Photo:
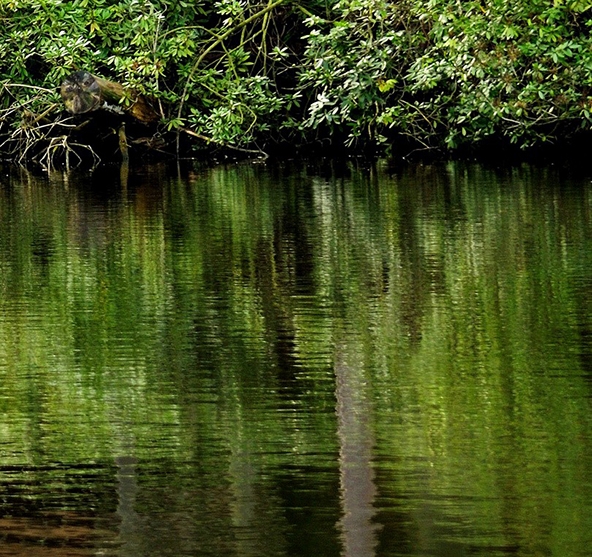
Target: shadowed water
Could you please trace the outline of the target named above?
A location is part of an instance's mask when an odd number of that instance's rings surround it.
[[[592,193],[590,177],[529,165],[496,169],[459,163],[402,166],[302,162],[281,165],[245,164],[177,170],[158,165],[129,171],[40,176],[5,168],[0,181],[0,556],[151,556],[332,557],[551,555],[564,557],[589,555],[592,541]]]

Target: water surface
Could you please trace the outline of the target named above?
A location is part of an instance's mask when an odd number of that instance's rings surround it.
[[[461,163],[391,167],[386,163],[304,162],[279,165],[256,163],[177,169],[157,166],[132,170],[127,178],[116,171],[41,176],[6,168],[0,180],[0,556],[86,556],[387,557],[396,556],[589,556],[592,542],[592,186],[589,178],[548,167],[518,166],[499,169]]]

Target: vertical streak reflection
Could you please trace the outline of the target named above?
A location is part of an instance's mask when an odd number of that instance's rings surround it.
[[[336,348],[335,368],[336,382],[336,410],[338,421],[338,434],[340,445],[340,453],[339,457],[342,516],[338,524],[343,544],[342,557],[374,557],[377,543],[376,531],[379,525],[371,522],[376,512],[373,504],[376,495],[375,474],[372,465],[372,453],[374,438],[371,425],[372,407],[366,392],[367,387],[361,362],[352,362],[352,355],[346,355],[344,346],[340,344]]]
[[[136,557],[139,553],[138,547],[141,547],[141,540],[143,536],[143,530],[141,520],[135,508],[138,487],[136,473],[136,467],[137,461],[135,457],[129,456],[118,456],[114,458],[117,469],[117,482],[118,502],[117,513],[120,518],[119,534],[118,539],[120,546],[120,557]]]

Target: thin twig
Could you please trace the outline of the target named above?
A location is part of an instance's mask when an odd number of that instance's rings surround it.
[[[202,140],[208,143],[214,143],[226,148],[241,152],[252,154],[256,154],[262,157],[263,159],[267,159],[269,156],[267,153],[260,149],[249,149],[236,146],[219,141],[184,127],[180,127],[179,130],[191,136]]]

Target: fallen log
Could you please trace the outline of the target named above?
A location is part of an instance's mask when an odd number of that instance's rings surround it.
[[[118,107],[137,120],[144,123],[156,122],[161,117],[145,97],[126,90],[121,84],[103,79],[86,71],[77,71],[64,80],[60,87],[60,93],[66,108],[71,114],[83,114],[100,109],[105,105]],[[127,97],[129,102],[121,102]]]

